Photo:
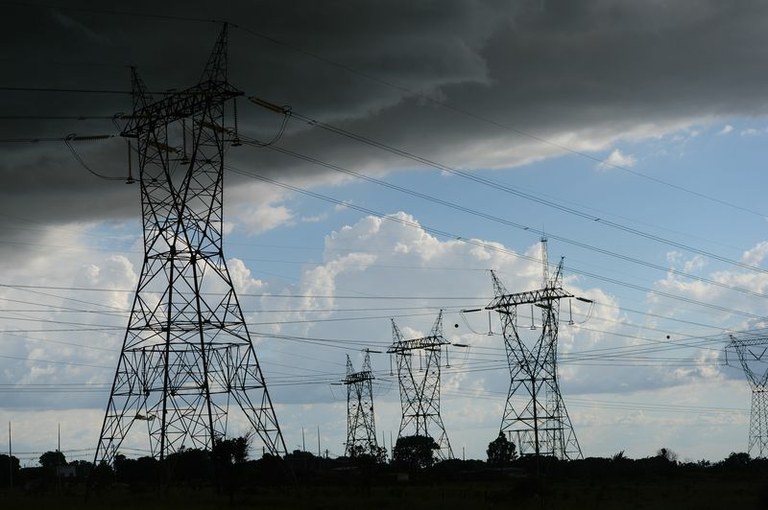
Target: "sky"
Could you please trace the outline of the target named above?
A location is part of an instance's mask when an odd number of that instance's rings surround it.
[[[666,446],[685,460],[718,460],[747,448],[751,392],[742,370],[724,350],[730,336],[757,335],[766,325],[768,275],[764,156],[768,126],[767,5],[757,1],[496,1],[224,2],[2,2],[0,116],[0,423],[11,425],[14,453],[28,466],[59,443],[68,459],[92,460],[142,260],[139,187],[124,184],[130,162],[117,115],[131,111],[130,69],[132,65],[155,94],[195,85],[223,22],[230,22],[228,80],[245,94],[238,101],[238,129],[243,138],[262,142],[228,149],[225,176],[225,254],[288,448],[342,455],[346,420],[345,355],[360,368],[365,348],[383,352],[392,342],[391,318],[408,338],[427,334],[440,309],[444,310],[444,337],[453,344],[442,372],[441,413],[455,456],[484,459],[486,446],[497,435],[510,381],[499,321],[485,312],[461,313],[487,305],[494,296],[489,270],[495,270],[511,293],[541,287],[540,238],[545,235],[552,269],[562,258],[565,290],[595,302],[562,302],[558,363],[561,392],[584,456],[646,457]],[[377,433],[388,449],[401,419],[398,387],[386,353],[372,353]],[[290,118],[261,107],[248,97],[291,108]],[[137,437],[123,450],[130,455],[145,455],[148,445]],[[232,412],[230,433],[245,433],[245,421]],[[94,138],[63,143],[68,135]]]

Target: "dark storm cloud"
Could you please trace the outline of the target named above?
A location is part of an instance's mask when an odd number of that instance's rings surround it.
[[[296,111],[451,164],[467,166],[502,166],[556,153],[555,149],[485,121],[490,120],[536,136],[553,138],[570,131],[586,146],[599,146],[623,135],[658,134],[669,128],[720,116],[763,115],[766,110],[766,30],[768,6],[762,2],[480,1],[288,2],[280,1],[192,4],[135,2],[118,7],[94,2],[64,2],[57,8],[3,4],[2,86],[129,90],[128,65],[136,65],[151,91],[188,87],[198,79],[219,28],[217,24],[176,18],[225,19],[237,24],[230,37],[230,77],[246,94],[293,106]],[[137,213],[137,188],[94,178],[73,157],[62,143],[0,145],[1,212],[46,223],[119,217]],[[0,91],[0,115],[55,116],[107,116],[131,110],[130,96],[117,94],[79,94]],[[350,141],[313,130],[294,119],[282,141],[285,146],[350,168],[377,169],[414,166]],[[118,133],[110,120],[0,120],[0,137],[9,138]],[[242,149],[231,157],[236,165],[296,178],[312,174],[315,183],[325,171],[264,150]],[[90,168],[109,175],[124,175],[127,163],[125,143],[117,139],[75,145]],[[279,116],[240,101],[242,131],[267,139],[278,128]],[[483,118],[479,119],[437,105],[430,97]]]

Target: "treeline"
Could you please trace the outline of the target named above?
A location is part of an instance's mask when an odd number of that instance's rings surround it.
[[[513,445],[500,437],[489,444],[486,460],[440,460],[435,457],[436,446],[430,437],[413,436],[397,441],[391,461],[381,448],[372,453],[357,449],[352,457],[329,458],[297,450],[281,458],[267,454],[256,460],[249,459],[247,438],[237,438],[219,442],[214,450],[183,449],[170,455],[162,461],[149,457],[131,459],[118,454],[113,466],[96,466],[86,461],[67,462],[62,452],[47,452],[40,457],[40,467],[21,469],[17,458],[0,455],[0,487],[14,487],[30,491],[89,484],[95,491],[117,486],[137,490],[171,484],[193,488],[214,487],[227,493],[243,488],[297,483],[325,485],[382,484],[407,482],[492,481],[511,479],[539,478],[599,480],[667,478],[694,473],[768,475],[768,459],[751,457],[746,453],[732,453],[721,461],[680,462],[672,450],[662,448],[653,456],[631,460],[622,451],[609,458],[590,458],[574,460],[564,460],[543,456],[518,456]]]

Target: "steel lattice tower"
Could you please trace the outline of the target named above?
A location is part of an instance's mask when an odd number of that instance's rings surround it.
[[[225,104],[243,93],[227,82],[227,28],[225,24],[198,85],[154,101],[137,74],[133,71],[134,110],[122,135],[134,139],[137,147],[143,224],[144,252],[143,264],[94,460],[111,464],[118,449],[137,420],[147,428],[152,456],[162,459],[184,447],[210,450],[226,434],[229,403],[234,402],[242,409],[266,451],[278,455],[287,451],[233,284],[225,260],[222,247],[222,190],[225,147],[237,141],[236,129],[224,128]]]
[[[413,435],[433,437],[439,447],[436,454],[441,460],[452,459],[453,453],[440,413],[440,382],[441,370],[440,365],[442,348],[450,344],[443,338],[442,327],[442,311],[441,309],[429,336],[405,340],[394,320],[392,319],[393,343],[387,352],[396,355],[402,414],[398,435],[398,439]],[[413,355],[419,356],[420,366],[414,368]],[[438,433],[433,435],[430,431]]]
[[[768,367],[764,365],[768,359],[768,337],[755,337],[744,339],[739,339],[731,335],[731,341],[726,347],[726,355],[729,350],[735,351],[749,383],[752,393],[748,450],[749,455],[756,449],[756,457],[764,457],[768,452]]]
[[[370,363],[370,354],[367,350],[361,371],[355,372],[349,355],[347,355],[347,373],[343,382],[347,387],[347,437],[345,449],[345,455],[349,457],[356,457],[360,455],[370,455],[376,457],[380,453],[377,441],[375,427],[375,418],[373,402],[373,387],[372,382],[374,378]]]
[[[562,259],[559,264],[553,277],[549,278],[546,239],[541,239],[544,287],[537,290],[511,294],[507,292],[499,277],[492,271],[495,299],[485,308],[498,311],[501,322],[511,380],[500,430],[516,443],[521,455],[545,455],[565,459],[582,458],[582,453],[577,440],[560,391],[557,372],[557,349],[560,299],[574,297],[562,288]],[[541,309],[541,324],[536,333],[524,334],[518,326],[518,307],[530,305],[532,320],[534,307]],[[532,322],[530,330],[536,328]]]

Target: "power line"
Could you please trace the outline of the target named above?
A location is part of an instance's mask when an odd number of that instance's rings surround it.
[[[36,87],[24,87],[0,86],[0,91],[13,92],[38,92],[61,93],[95,94],[132,95],[131,91],[111,89],[95,89],[73,88]]]
[[[329,124],[304,116],[284,107],[273,106],[285,115],[296,117],[311,126],[317,127],[416,162],[509,194],[600,224],[666,245],[701,255],[735,266],[761,273],[768,273],[768,270],[738,261],[676,241],[652,234],[603,218],[599,217],[518,189],[506,184],[468,172],[450,166],[413,153]],[[263,103],[270,104],[257,98],[255,103],[263,107]]]
[[[0,358],[18,360],[33,363],[62,364],[60,365],[79,366],[106,369],[112,369],[115,367],[109,366],[99,365],[69,361],[58,360],[54,360],[35,358],[22,357],[7,355],[0,355]]]
[[[121,16],[129,16],[150,19],[193,22],[212,23],[221,24],[226,20],[210,18],[200,18],[187,16],[155,14],[144,12],[140,12],[120,10],[70,6],[12,1],[1,1],[0,5],[10,5],[33,8],[49,9],[110,15]]]
[[[582,248],[606,255],[652,269],[701,282],[714,286],[762,298],[768,298],[767,294],[742,287],[738,287],[690,273],[642,260],[593,245],[541,230],[473,209],[423,193],[362,174],[282,147],[271,145],[268,149],[328,168],[387,188],[466,213],[491,221],[519,229],[541,237],[543,236]],[[251,140],[241,136],[241,141],[245,144],[251,144]]]
[[[385,80],[347,65],[292,44],[287,43],[276,38],[243,26],[233,25],[233,26],[250,34],[275,44],[280,45],[324,63],[365,79],[405,93],[409,95],[476,120],[513,133],[529,139],[612,168],[624,171],[633,175],[679,191],[763,218],[767,215],[758,211],[689,189],[679,185],[635,171],[624,165],[612,163],[603,158],[596,157],[568,146],[491,119],[468,110],[451,104],[446,100],[441,100],[424,93],[396,83]]]
[[[33,138],[35,137],[21,138],[0,138],[0,143],[6,144],[29,143],[61,142],[84,141],[102,140],[115,137],[115,135],[109,134],[101,134],[97,135],[86,135],[82,136],[74,135],[69,135],[61,137],[41,137]]]
[[[368,295],[334,295],[304,294],[280,294],[258,293],[238,293],[238,296],[243,296],[265,298],[286,298],[301,299],[313,297],[320,298],[347,299],[369,299],[392,300],[457,300],[464,301],[482,299],[475,296],[447,296],[409,295],[380,295],[376,296]],[[53,290],[76,291],[110,292],[123,293],[134,293],[135,289],[114,289],[98,287],[88,287],[40,285],[16,284],[0,283],[0,288],[8,288],[24,290]],[[72,299],[74,301],[78,301],[98,306],[109,306]],[[207,293],[203,293],[206,295],[219,295],[223,296],[225,294]],[[54,295],[48,295],[51,297],[62,298],[62,296]],[[122,310],[112,307],[108,307],[120,311]]]
[[[113,120],[115,115],[92,115],[82,116],[50,115],[1,115],[0,120],[77,120],[81,121],[88,120]]]
[[[421,99],[446,109],[496,127],[612,168],[618,169],[639,177],[706,200],[762,217],[767,215],[749,208],[641,173],[623,165],[616,164],[568,146],[494,120],[424,93],[359,70],[354,67],[316,53],[245,26],[230,22],[232,27],[259,38],[284,47],[351,74]],[[44,8],[120,16],[126,16],[175,21],[212,23],[223,23],[227,20],[174,15],[153,14],[144,12],[67,6],[4,1],[0,4],[20,6],[32,8]],[[52,88],[32,87],[0,87],[0,90],[72,92],[131,94],[129,91]]]
[[[421,230],[440,237],[458,240],[463,242],[490,250],[533,261],[537,259],[511,250],[477,240],[467,238],[442,230],[426,226],[422,224],[385,214],[354,204],[343,201],[318,193],[273,179],[265,176],[239,170],[227,165],[228,170],[256,179],[302,194],[383,219]],[[693,304],[718,311],[740,315],[752,319],[763,319],[762,315],[733,309],[671,293],[634,284],[599,275],[569,266],[571,272],[631,289]],[[762,272],[768,271],[741,264],[749,268],[753,268]]]

